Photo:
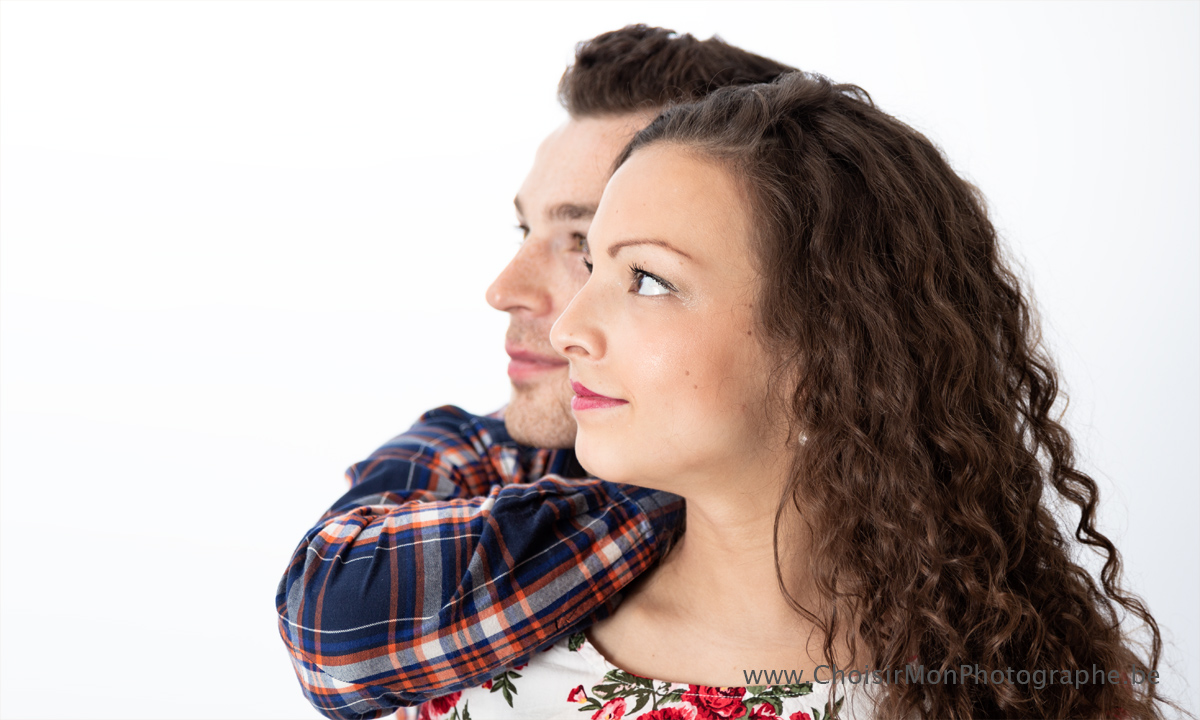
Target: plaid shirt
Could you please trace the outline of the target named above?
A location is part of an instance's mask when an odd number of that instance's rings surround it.
[[[527,662],[533,653],[613,612],[622,589],[654,563],[683,516],[683,500],[671,494],[584,477],[572,450],[531,449],[514,443],[499,416],[477,417],[450,405],[425,413],[412,428],[346,471],[352,488],[304,535],[276,592],[279,627],[306,697],[329,718],[376,718],[441,695],[481,684],[506,668]]]

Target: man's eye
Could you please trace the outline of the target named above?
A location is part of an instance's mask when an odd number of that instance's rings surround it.
[[[530,231],[529,227],[523,224],[519,224],[515,226],[522,234],[522,239],[527,239],[529,235]]]
[[[672,290],[665,282],[654,276],[642,270],[634,267],[634,280],[635,292],[640,295],[649,296],[663,295],[670,294]]]
[[[573,239],[576,244],[575,251],[584,253],[588,252],[587,237],[581,233],[573,233]]]

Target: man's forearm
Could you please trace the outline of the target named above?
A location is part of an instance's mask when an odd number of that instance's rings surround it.
[[[326,716],[342,718],[378,717],[400,707],[486,681],[504,667],[524,662],[533,652],[608,609],[618,592],[656,560],[666,539],[682,517],[682,501],[673,495],[595,480],[539,479],[546,470],[564,470],[562,452],[519,448],[509,440],[501,422],[448,407],[429,412],[414,427],[347,471],[352,487],[300,542],[277,592],[280,629],[306,696]]]
[[[678,520],[679,504],[676,498],[638,488],[623,488],[597,480],[575,481],[547,478],[531,485],[495,486],[486,497],[464,500],[394,504],[385,496],[328,520],[308,533],[279,589],[280,626],[310,700],[330,717],[376,717],[399,707],[484,682],[505,667],[524,662],[539,648],[553,642],[597,610],[657,559],[661,535]]]

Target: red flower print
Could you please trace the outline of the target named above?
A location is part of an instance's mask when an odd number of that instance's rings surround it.
[[[638,716],[637,720],[697,720],[697,709],[691,705],[679,705],[675,706],[662,707],[657,710],[642,714]]]
[[[810,714],[803,712],[796,712],[791,715],[788,720],[813,720]]]
[[[748,720],[780,720],[773,706],[769,703],[762,703],[755,707]]]
[[[484,689],[486,689],[490,690],[493,686],[493,681],[494,680],[490,679],[486,681],[485,681],[481,687]]]
[[[616,698],[605,703],[592,717],[592,720],[620,720],[624,715],[626,708],[626,703],[624,698]]]
[[[433,720],[440,717],[448,712],[454,707],[462,695],[461,691],[442,696],[433,698],[420,706],[419,720]]]
[[[698,720],[727,720],[731,718],[739,718],[745,715],[746,709],[742,701],[746,688],[725,688],[689,685],[689,690],[682,695],[682,701],[690,704],[696,707]]]
[[[587,703],[587,696],[582,685],[578,685],[575,689],[571,690],[568,696],[568,702]]]

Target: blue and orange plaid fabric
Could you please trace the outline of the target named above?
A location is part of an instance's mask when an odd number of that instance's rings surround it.
[[[621,590],[656,561],[683,517],[683,499],[667,493],[585,477],[571,451],[522,447],[510,438],[499,415],[476,416],[451,405],[426,412],[413,427],[346,471],[351,487],[298,544],[276,594],[279,627],[304,693],[316,709],[329,718],[377,718],[437,696],[480,684],[574,631],[611,614]]]

